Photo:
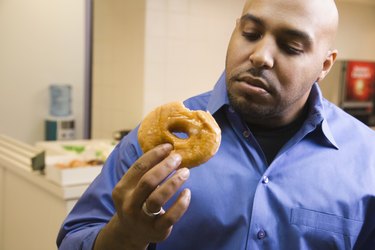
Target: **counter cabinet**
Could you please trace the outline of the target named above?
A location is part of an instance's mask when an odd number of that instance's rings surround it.
[[[7,250],[49,250],[57,248],[55,241],[60,227],[64,219],[79,198],[88,186],[88,184],[72,186],[62,186],[50,181],[46,179],[44,175],[37,171],[32,171],[30,166],[26,166],[16,160],[8,158],[4,155],[0,155],[0,249]]]

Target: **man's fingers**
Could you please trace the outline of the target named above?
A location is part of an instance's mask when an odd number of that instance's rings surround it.
[[[185,168],[182,168],[175,172],[172,176],[156,189],[151,194],[146,200],[147,206],[151,212],[156,212],[176,193],[189,177],[190,173],[189,169]]]
[[[162,144],[147,152],[143,155],[129,168],[128,172],[124,175],[122,179],[126,179],[129,184],[133,184],[138,182],[143,175],[150,169],[162,161],[166,157],[167,157],[173,148],[171,144]]]
[[[189,189],[184,189],[174,204],[161,216],[155,221],[155,228],[160,228],[161,230],[169,228],[172,226],[184,215],[188,208],[190,203],[191,197],[191,193]]]
[[[135,198],[135,200],[140,199],[132,194],[132,191],[137,185],[139,181],[146,172],[165,159],[173,148],[171,144],[162,144],[147,152],[143,155],[131,166],[127,172],[116,185],[112,193],[112,196],[116,206],[118,206],[120,210],[126,209],[129,211],[137,211],[139,207],[139,201],[135,204],[131,202],[131,197]],[[125,199],[127,199],[127,206],[122,208]]]
[[[134,200],[133,201],[135,206],[141,207],[142,205],[153,191],[176,169],[177,169],[181,162],[181,156],[177,154],[171,154],[156,166],[150,170],[145,174],[142,177],[139,181],[133,193]],[[153,210],[158,209],[158,208],[154,205],[150,208],[152,212],[157,212]]]

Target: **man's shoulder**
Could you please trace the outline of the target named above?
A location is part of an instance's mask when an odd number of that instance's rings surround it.
[[[375,131],[371,128],[339,107],[332,103],[327,100],[326,99],[323,103],[327,120],[331,130],[336,137],[349,137],[353,136],[352,139],[356,141],[359,140],[366,141],[375,146]]]
[[[188,108],[192,110],[207,110],[208,103],[212,93],[212,91],[208,91],[195,96],[189,98],[184,101],[184,105]]]

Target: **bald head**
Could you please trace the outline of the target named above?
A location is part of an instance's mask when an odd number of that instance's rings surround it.
[[[314,83],[322,80],[328,73],[336,59],[337,53],[333,46],[338,24],[338,14],[336,6],[333,0],[246,0],[241,18],[238,19],[230,41],[228,47],[226,62],[226,76],[228,95],[231,104],[245,119],[249,123],[265,126],[284,126],[297,118],[303,111]],[[260,78],[260,82],[251,80]]]
[[[316,0],[312,1],[298,0],[247,0],[245,3],[242,14],[243,15],[251,11],[252,7],[261,4],[266,7],[271,6],[272,4],[273,8],[269,8],[269,11],[274,11],[276,8],[279,13],[283,13],[285,16],[285,18],[293,18],[300,21],[304,20],[318,28],[315,31],[325,38],[329,47],[332,48],[336,35],[338,27],[338,23],[339,17],[336,5],[334,0]],[[258,13],[252,13],[256,15]]]

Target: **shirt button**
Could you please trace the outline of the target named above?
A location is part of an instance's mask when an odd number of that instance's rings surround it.
[[[243,133],[243,135],[246,139],[247,138],[250,136],[250,132],[247,130],[246,129]]]
[[[263,230],[259,230],[257,234],[257,238],[260,240],[264,239],[266,236],[266,232]]]
[[[269,178],[267,176],[263,176],[262,178],[262,182],[263,184],[267,184],[269,182]]]

